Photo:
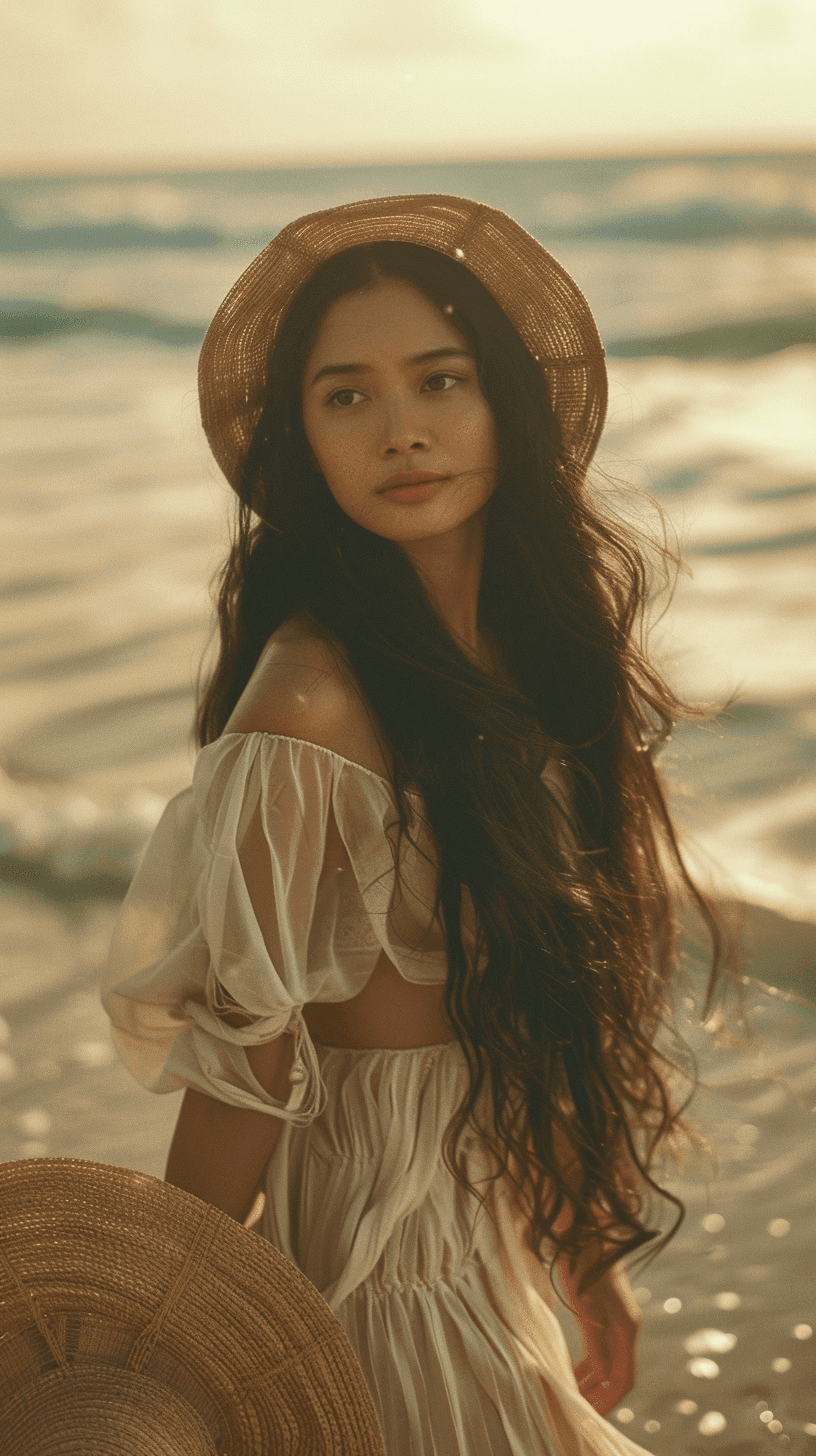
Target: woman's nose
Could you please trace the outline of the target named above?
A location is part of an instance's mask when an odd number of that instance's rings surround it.
[[[430,444],[430,435],[428,429],[417,417],[413,401],[395,400],[388,405],[383,432],[383,442],[384,450],[387,455],[403,454],[427,448]]]

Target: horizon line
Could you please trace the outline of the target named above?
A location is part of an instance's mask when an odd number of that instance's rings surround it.
[[[804,156],[816,153],[816,133],[775,137],[712,138],[705,141],[690,136],[639,142],[622,138],[558,144],[523,144],[491,149],[418,150],[411,153],[401,148],[385,151],[313,151],[301,154],[239,153],[206,159],[189,153],[169,157],[128,155],[118,160],[102,156],[83,160],[65,158],[46,163],[34,161],[0,163],[0,180],[64,179],[127,175],[259,171],[338,170],[364,167],[435,166],[524,162],[616,160],[703,157],[715,158]]]

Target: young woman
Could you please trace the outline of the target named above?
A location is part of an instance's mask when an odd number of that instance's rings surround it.
[[[623,1271],[623,1257],[656,1237],[646,1213],[655,1155],[682,1127],[672,1064],[654,1041],[670,1020],[679,891],[710,913],[682,866],[653,756],[681,708],[638,644],[647,573],[635,541],[598,514],[585,478],[605,417],[606,381],[602,346],[584,296],[549,254],[505,214],[468,200],[432,195],[366,201],[302,218],[282,231],[237,283],[211,324],[200,361],[201,415],[215,456],[240,499],[233,547],[219,580],[220,657],[200,703],[194,784],[170,802],[126,899],[113,943],[104,999],[124,1061],[155,1092],[186,1087],[166,1177],[244,1221],[264,1191],[260,1231],[308,1275],[346,1328],[376,1402],[388,1456],[621,1456],[641,1450],[604,1418],[634,1384],[640,1312]],[[582,1327],[586,1354],[574,1373],[559,1322],[554,1273]]]

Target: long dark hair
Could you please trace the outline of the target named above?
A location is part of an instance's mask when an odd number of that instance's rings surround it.
[[[677,907],[683,891],[706,921],[714,945],[704,1015],[721,981],[717,918],[684,866],[654,758],[676,718],[696,713],[679,702],[642,650],[641,627],[648,582],[646,557],[634,534],[600,515],[557,427],[544,377],[499,305],[464,265],[417,244],[380,243],[343,252],[322,265],[292,301],[269,359],[266,401],[244,463],[233,546],[219,577],[220,656],[200,703],[196,730],[202,746],[220,735],[270,636],[286,620],[304,610],[341,644],[387,738],[393,760],[392,782],[400,834],[411,833],[410,786],[419,788],[438,849],[438,911],[449,951],[444,1010],[469,1063],[470,1088],[450,1124],[443,1158],[458,1181],[478,1195],[458,1158],[460,1136],[475,1113],[487,1072],[493,1112],[479,1130],[529,1208],[530,1248],[575,1256],[602,1237],[601,1253],[583,1280],[584,1288],[625,1254],[658,1237],[643,1219],[651,1193],[669,1200],[676,1208],[675,1225],[652,1248],[662,1248],[683,1221],[683,1204],[652,1177],[657,1150],[688,1130],[672,1088],[679,1066],[654,1044],[659,1028],[672,1025],[670,987],[677,970]],[[332,301],[383,274],[410,280],[441,308],[474,348],[482,390],[497,420],[499,481],[487,508],[478,626],[495,637],[515,686],[500,681],[468,659],[442,624],[410,562],[398,545],[359,526],[342,512],[310,457],[299,402],[302,373],[320,321]],[[476,953],[463,945],[462,916],[470,895],[480,933]],[[541,773],[554,763],[568,789],[569,809]]]

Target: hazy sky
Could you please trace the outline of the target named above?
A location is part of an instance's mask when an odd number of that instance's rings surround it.
[[[0,168],[7,171],[166,162],[304,162],[473,156],[689,145],[816,144],[816,0],[516,0],[4,0],[0,17]]]

